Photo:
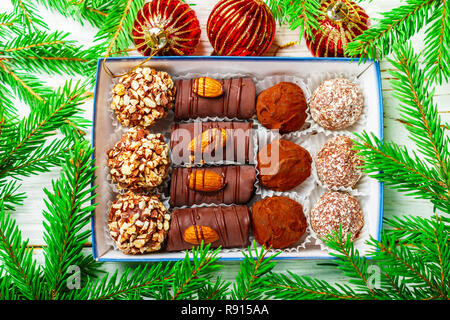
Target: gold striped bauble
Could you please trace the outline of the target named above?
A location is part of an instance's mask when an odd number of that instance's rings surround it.
[[[220,0],[215,6],[209,16],[207,24],[207,32],[209,40],[217,55],[250,56],[256,56],[263,55],[270,47],[274,39],[276,29],[276,25],[274,17],[268,6],[261,0]]]

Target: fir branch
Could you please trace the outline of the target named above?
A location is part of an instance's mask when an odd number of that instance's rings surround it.
[[[83,100],[84,87],[78,84],[73,87],[69,81],[64,87],[56,92],[37,108],[33,109],[28,117],[19,122],[17,130],[14,135],[6,137],[2,135],[1,139],[7,139],[11,142],[5,145],[1,144],[4,148],[3,152],[0,156],[0,171],[4,171],[11,165],[28,161],[28,157],[35,149],[43,146],[48,137],[55,134],[55,130],[63,125],[65,119],[73,115],[79,111],[78,107]]]
[[[6,121],[10,122],[12,120],[16,117],[17,111],[17,107],[16,109],[15,104],[13,101],[15,100],[10,91],[4,84],[0,82],[0,94],[1,98],[0,103],[0,128],[4,126]],[[0,134],[1,136],[1,131],[4,129],[0,129]]]
[[[307,300],[323,299],[332,300],[362,300],[364,297],[359,296],[357,292],[347,285],[334,285],[324,281],[305,276],[300,276],[289,271],[285,274],[269,273],[265,279],[266,285],[266,295],[271,299],[296,300],[304,299]]]
[[[3,203],[0,203],[0,257],[2,261],[4,269],[13,280],[14,284],[24,297],[31,300],[37,300],[45,298],[45,286],[41,282],[41,271],[32,258],[32,251],[27,246],[29,241],[23,241],[20,230],[19,230],[15,221],[5,210]]]
[[[15,70],[3,57],[0,61],[0,79],[3,83],[7,83],[18,97],[24,102],[33,107],[37,103],[41,102],[45,99],[52,94],[52,90],[47,86],[38,78],[34,75],[23,71]]]
[[[443,79],[450,79],[450,2],[447,0],[442,0],[442,2],[438,2],[435,9],[434,9],[430,18],[430,26],[426,29],[425,44],[425,55],[424,59],[426,63],[426,67],[427,71],[426,76],[432,82],[437,82],[442,85]]]
[[[449,232],[449,226],[438,216],[432,219],[421,217],[405,216],[407,217],[398,217],[385,221],[392,229],[387,230],[386,233],[390,238],[395,239],[400,246],[405,246],[411,251],[420,256],[420,258],[432,272],[429,274],[441,275],[433,282],[440,283],[441,291],[447,296],[449,295],[450,285],[447,280],[450,275],[450,269]]]
[[[93,26],[100,28],[103,24],[105,19],[108,15],[109,11],[114,4],[115,0],[42,0],[38,0],[38,2],[44,5],[48,9],[59,13],[65,17],[73,19],[77,21],[83,26],[86,21]]]
[[[6,38],[10,36],[12,32],[13,33],[17,35],[24,31],[23,30],[23,29],[15,14],[16,13],[7,13],[4,12],[0,13],[0,38]]]
[[[44,189],[47,198],[45,202],[47,209],[44,213],[44,239],[47,245],[44,249],[45,263],[43,270],[53,300],[60,298],[69,275],[68,270],[70,266],[83,258],[82,247],[92,233],[88,230],[80,231],[88,223],[95,206],[89,204],[96,195],[91,195],[94,189],[91,185],[94,170],[93,165],[92,150],[87,142],[80,142],[76,140],[72,150],[68,153],[62,166],[61,177],[52,184],[53,191]]]
[[[134,42],[131,36],[131,31],[133,27],[135,18],[138,12],[144,4],[144,0],[117,0],[109,11],[115,13],[112,15],[108,15],[105,20],[103,25],[96,36],[96,41],[103,44],[106,52],[105,55],[108,56],[115,52],[126,52]]]
[[[374,135],[364,132],[361,134],[355,134],[358,138],[355,142],[355,147],[364,159],[364,172],[385,183],[391,187],[416,198],[425,199],[430,200],[439,209],[448,212],[449,203],[447,199],[446,190],[445,186],[435,170],[432,170],[416,155],[411,156],[406,148],[398,146],[394,143],[383,142]]]
[[[373,59],[381,58],[389,54],[396,46],[396,44],[403,44],[415,34],[424,25],[424,21],[428,21],[431,14],[435,7],[437,0],[406,0],[405,4],[395,8],[388,12],[382,13],[382,18],[375,20],[376,24],[372,26],[362,34],[358,36],[350,43],[346,46],[346,54],[350,56],[360,56]],[[379,50],[379,56],[377,53]]]
[[[305,33],[308,37],[313,37],[312,30],[319,28],[318,18],[320,14],[319,7],[320,9],[320,1],[316,0],[268,0],[267,3],[277,21],[281,24],[284,23],[288,23],[290,30],[300,29],[300,41]]]
[[[126,267],[119,278],[117,269],[111,276],[106,275],[100,278],[90,279],[86,285],[79,290],[73,290],[66,295],[65,299],[100,300],[109,300],[126,299],[129,297],[135,297],[138,293],[140,297],[157,298],[157,291],[167,284],[168,279],[172,277],[170,270],[171,264],[164,265],[160,263],[158,264],[139,266],[134,269]]]
[[[413,294],[412,298],[417,299],[441,298],[448,299],[448,286],[447,279],[444,279],[444,285],[447,289],[443,289],[442,282],[436,279],[436,273],[430,272],[428,259],[424,259],[422,251],[417,251],[414,247],[404,246],[397,246],[395,237],[383,233],[380,241],[372,239],[370,243],[376,248],[373,254],[374,259],[376,259],[379,266],[381,266],[386,273],[397,277],[401,277],[403,283],[414,289],[410,294]],[[447,246],[448,233],[444,238],[446,240],[438,239],[443,242],[443,246]],[[439,264],[439,260],[433,262]],[[445,262],[448,264],[448,260]]]
[[[32,1],[28,0],[11,0],[12,4],[13,4],[15,16],[18,18],[21,24],[26,26],[29,32],[39,30],[39,26],[45,29],[49,29],[47,25],[43,20],[36,12],[37,10]]]
[[[54,140],[46,146],[38,146],[26,159],[22,159],[11,164],[7,167],[0,167],[0,177],[7,176],[15,178],[26,177],[33,174],[46,172],[50,171],[52,167],[60,165],[67,153],[72,149],[73,137],[68,136],[62,139],[56,139]]]
[[[203,287],[198,289],[197,298],[199,300],[223,300],[228,298],[228,289],[232,283],[223,280],[221,276],[218,276],[213,283],[208,283]]]
[[[9,212],[14,211],[17,206],[22,205],[23,201],[25,198],[25,193],[18,193],[20,186],[16,181],[12,180],[8,182],[4,180],[0,180],[0,203],[3,203],[4,210]]]
[[[254,240],[253,245],[254,254],[252,251],[250,246],[247,253],[243,252],[244,258],[241,263],[240,270],[236,278],[236,282],[233,286],[233,290],[231,294],[232,299],[245,300],[252,300],[259,299],[264,295],[264,291],[258,289],[264,285],[264,276],[274,268],[275,264],[272,260],[278,253],[269,257],[266,257],[268,250],[263,246],[259,252],[256,243]]]
[[[14,286],[12,277],[6,274],[3,274],[3,269],[0,265],[0,301],[5,301],[18,300],[21,298],[16,294],[15,290],[16,291]]]
[[[203,246],[203,242],[196,250],[192,250],[192,255],[191,260],[187,251],[186,254],[185,259],[177,262],[172,270],[173,274],[173,278],[171,279],[172,289],[172,294],[169,293],[169,300],[179,300],[196,298],[196,292],[208,284],[213,272],[218,270],[221,266],[214,263],[218,260],[217,256],[220,250],[218,249],[214,250],[210,250],[210,245]]]
[[[342,270],[346,276],[350,278],[349,282],[356,286],[360,291],[359,296],[368,299],[373,299],[377,300],[390,298],[379,288],[376,288],[370,280],[370,275],[368,271],[369,267],[368,262],[365,258],[361,258],[358,250],[354,247],[354,243],[350,239],[350,234],[347,235],[347,238],[344,237],[341,228],[339,228],[339,232],[334,232],[325,239],[324,240],[327,246],[333,250],[329,254],[337,258],[338,269]]]

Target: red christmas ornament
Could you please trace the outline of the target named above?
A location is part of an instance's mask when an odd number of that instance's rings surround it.
[[[353,41],[355,37],[361,34],[368,29],[368,16],[362,8],[349,0],[343,0],[339,1],[333,0],[326,0],[322,2],[320,9],[321,15],[319,19],[320,28],[313,30],[313,38],[309,37],[305,33],[306,43],[312,54],[317,57],[345,57],[345,48],[349,42]]]
[[[257,56],[263,54],[268,50],[274,39],[276,27],[275,20],[271,11],[265,3],[261,0],[221,0],[214,7],[208,19],[207,26],[207,32],[209,40],[217,55]]]
[[[199,43],[200,35],[201,31],[199,21],[195,13],[189,5],[178,0],[154,0],[145,4],[137,14],[132,33],[136,47],[144,56],[149,56],[155,53],[159,55],[185,55],[192,54]]]

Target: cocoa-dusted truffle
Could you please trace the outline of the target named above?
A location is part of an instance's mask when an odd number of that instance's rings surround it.
[[[111,205],[108,222],[108,226],[111,236],[120,250],[126,254],[139,254],[161,250],[160,249],[169,229],[170,216],[166,208],[156,195],[149,196],[128,191],[127,193],[118,196],[116,200]]]
[[[130,73],[125,75],[120,78],[119,83],[114,86],[113,91],[113,99],[111,107],[115,112],[118,120],[123,126],[130,127],[136,126],[149,127],[157,120],[165,117],[170,109],[172,108],[175,97],[175,89],[173,80],[168,73],[161,71],[157,71],[147,67],[142,68],[138,68]]]
[[[314,205],[311,211],[310,218],[311,227],[319,238],[325,238],[333,233],[334,231],[339,232],[339,226],[341,226],[343,236],[346,238],[349,233],[352,240],[357,239],[364,224],[363,212],[362,211],[358,199],[344,192],[333,192],[324,193]]]
[[[252,208],[252,226],[253,234],[258,243],[267,247],[278,248],[285,248],[290,246],[299,241],[306,231],[307,224],[302,205],[288,197],[280,196],[273,196],[257,201]]]
[[[362,174],[361,167],[363,163],[360,157],[357,156],[357,150],[352,150],[353,142],[348,136],[337,136],[328,140],[322,147],[318,153],[315,160],[315,164],[318,177],[321,182],[328,187],[354,187],[359,180]]]
[[[306,119],[306,115],[307,103],[302,89],[294,83],[288,82],[281,82],[263,91],[258,95],[256,107],[258,120],[264,126],[269,129],[278,129],[281,134],[283,134],[295,131],[300,130],[304,124]]]
[[[107,164],[110,168],[110,173],[113,180],[117,185],[119,189],[128,189],[151,188],[155,187],[161,184],[168,173],[170,164],[169,157],[169,147],[164,141],[163,134],[150,134],[145,130],[141,128],[132,128],[124,135],[121,140],[115,144],[113,148],[107,151],[108,160]]]
[[[281,139],[276,140],[262,148],[258,153],[257,159],[258,163],[257,167],[259,172],[259,178],[262,185],[274,191],[287,191],[294,188],[303,182],[310,176],[312,159],[308,151],[302,147],[288,140]]]
[[[362,112],[364,104],[364,98],[360,89],[356,84],[349,80],[344,78],[336,78],[322,82],[318,88],[314,92],[309,105],[312,118],[321,126],[330,130],[337,130],[344,129],[354,124],[359,118]]]

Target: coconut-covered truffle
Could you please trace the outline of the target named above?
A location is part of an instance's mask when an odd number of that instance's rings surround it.
[[[172,107],[175,96],[175,89],[173,80],[167,72],[159,71],[146,67],[142,68],[138,68],[130,73],[122,76],[117,84],[113,87],[113,98],[111,108],[115,111],[118,121],[124,126],[128,127],[139,126],[146,127],[150,126],[159,119],[164,118]]]
[[[297,243],[304,234],[306,230],[307,224],[302,205],[288,197],[274,196],[257,201],[252,208],[252,230],[256,240],[259,244],[274,248],[285,248]]]
[[[344,238],[346,238],[349,233],[352,240],[357,239],[364,224],[363,212],[362,211],[358,199],[346,193],[333,191],[323,194],[314,205],[310,214],[310,223],[312,228],[318,237],[322,239],[333,233],[334,231],[339,232],[339,226],[341,226]]]
[[[111,205],[108,222],[108,227],[112,238],[120,250],[126,254],[141,254],[160,250],[169,229],[170,216],[166,208],[156,195],[149,196],[129,191],[122,195],[118,195],[117,199]]]
[[[357,155],[357,150],[352,150],[353,144],[352,140],[346,136],[337,136],[328,140],[322,147],[318,153],[315,160],[315,165],[318,178],[322,183],[328,187],[354,187],[359,180],[362,174],[360,167],[363,165],[362,160]]]
[[[294,83],[288,82],[281,82],[263,91],[258,95],[256,107],[258,120],[264,127],[271,129],[278,129],[281,134],[283,134],[295,131],[300,130],[304,124],[306,119],[306,115],[307,103],[302,89]]]
[[[359,118],[362,112],[364,104],[364,97],[358,85],[347,79],[343,78],[336,78],[322,82],[318,88],[314,92],[309,105],[312,118],[321,126],[330,130],[339,130],[344,129],[354,124]]]
[[[145,130],[141,128],[132,128],[124,135],[121,140],[115,144],[113,148],[107,151],[108,160],[107,164],[110,168],[110,173],[113,180],[119,189],[129,189],[152,188],[156,187],[161,184],[166,176],[168,175],[170,163],[169,156],[169,147],[164,141],[163,134],[150,134]]]
[[[294,188],[302,183],[310,176],[312,159],[308,151],[302,147],[288,140],[281,139],[276,140],[262,148],[258,153],[257,160],[258,164],[257,166],[259,173],[259,179],[262,185],[274,191],[287,191]]]

